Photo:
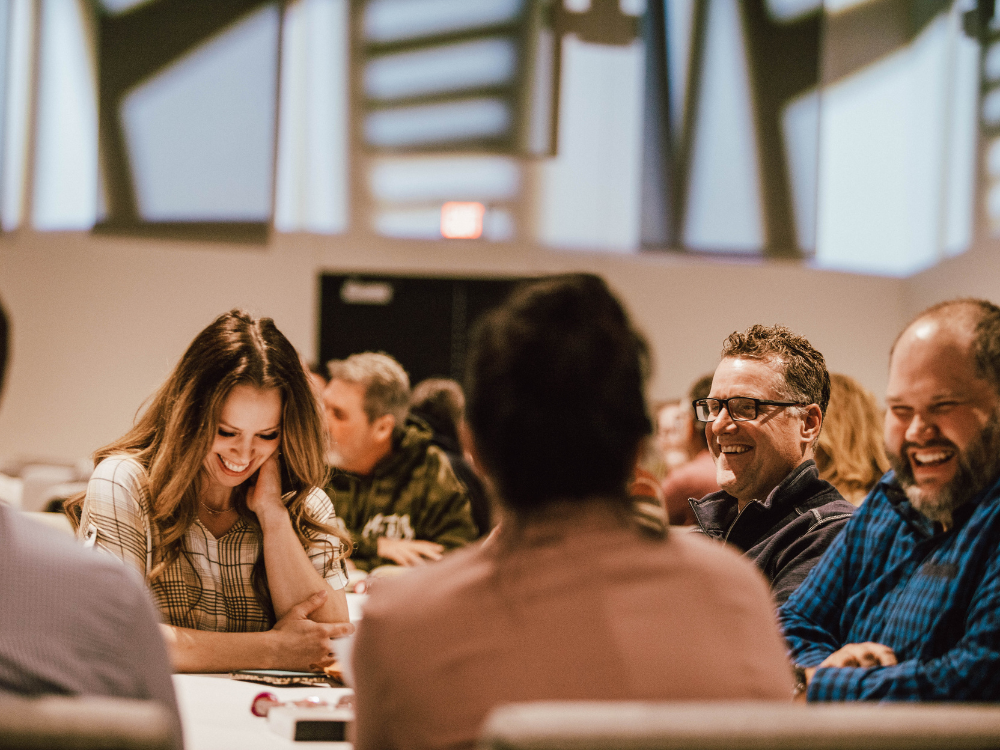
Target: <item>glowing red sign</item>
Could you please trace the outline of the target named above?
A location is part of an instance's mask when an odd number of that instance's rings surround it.
[[[474,202],[447,202],[442,205],[441,212],[441,233],[443,237],[455,239],[474,239],[482,236],[485,207],[482,203]]]

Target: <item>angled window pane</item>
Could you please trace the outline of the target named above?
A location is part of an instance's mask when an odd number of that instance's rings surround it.
[[[93,18],[90,4],[82,0],[43,0],[41,17],[40,56],[32,223],[39,230],[78,230],[91,228],[96,221],[98,206],[98,153],[96,73],[94,62]]]
[[[4,7],[8,21],[4,97],[2,160],[2,202],[0,208],[3,230],[10,231],[20,226],[25,203],[25,187],[27,164],[28,124],[30,119],[32,62],[34,54],[34,31],[37,20],[34,3],[30,0],[10,0]]]
[[[757,140],[754,128],[749,72],[738,4],[713,2],[708,10],[706,48],[703,62],[702,99],[694,134],[688,209],[683,236],[684,245],[695,249],[742,253],[760,252],[765,244]]]
[[[818,90],[813,90],[795,99],[784,108],[782,119],[782,128],[787,152],[786,159],[788,163],[792,202],[795,218],[795,227],[798,247],[811,253],[815,252],[817,194],[818,186],[818,167],[820,96]]]
[[[101,7],[106,11],[113,14],[121,14],[129,11],[153,1],[154,0],[100,0]]]
[[[271,215],[275,128],[279,8],[270,4],[213,38],[128,94],[120,106],[140,218],[149,221],[268,221]]]
[[[796,20],[801,17],[815,12],[822,9],[823,5],[823,0],[767,0],[767,10],[771,17],[781,22],[790,22]]]
[[[505,38],[493,38],[409,52],[380,56],[367,65],[364,76],[365,92],[373,100],[397,99],[501,85],[511,83],[517,72],[517,47],[514,40]]]
[[[994,42],[988,49],[984,57],[983,64],[983,73],[986,80],[993,82],[1000,80],[1000,42]]]
[[[370,174],[371,194],[377,201],[398,203],[442,200],[465,200],[490,201],[515,199],[520,187],[520,167],[514,160],[498,157],[430,157],[407,159],[383,159],[375,161]]]
[[[13,28],[12,23],[14,13],[13,2],[0,3],[0,175],[3,175],[7,167],[7,162],[5,150],[3,146],[7,134],[5,124],[8,108],[7,103],[12,88],[9,78],[10,67],[9,58],[11,53]],[[0,216],[2,216],[2,207],[0,207]]]
[[[557,60],[560,35],[553,35],[548,6],[534,0],[360,0],[353,5],[354,50],[361,77],[356,104],[361,112],[363,144],[381,151],[417,152],[454,150],[549,155],[554,151],[554,110],[558,99]]]
[[[506,23],[515,20],[522,10],[523,0],[373,0],[366,5],[363,20],[364,35],[367,40],[377,42],[392,42],[437,35],[473,27],[482,27]]]
[[[511,130],[513,118],[508,101],[492,98],[479,98],[465,101],[397,108],[372,112],[365,118],[364,129],[367,142],[377,147],[415,147],[461,141],[502,137]]]
[[[327,234],[345,232],[348,226],[348,139],[349,12],[347,0],[301,0],[286,6],[282,34],[281,87],[274,227],[285,232],[304,231]]]
[[[866,273],[906,276],[932,266],[948,255],[963,251],[971,240],[976,172],[979,43],[961,33],[961,9],[957,4],[945,13],[933,15],[910,41],[825,87],[822,98],[816,266]]]
[[[989,91],[983,98],[982,105],[982,118],[985,124],[993,127],[1000,126],[1000,88]]]
[[[566,249],[603,250],[628,253],[638,251],[640,220],[642,82],[643,46],[637,41],[626,47],[592,44],[571,37],[563,42],[563,75],[559,122],[559,154],[553,159],[543,161],[539,166],[539,186],[538,237],[545,244]]]

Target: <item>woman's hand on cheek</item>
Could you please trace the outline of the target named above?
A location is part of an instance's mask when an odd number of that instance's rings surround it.
[[[257,473],[256,482],[250,488],[247,494],[247,508],[256,514],[260,522],[264,524],[264,516],[275,511],[286,513],[281,497],[280,470],[278,460],[278,453],[276,450],[261,466]]]

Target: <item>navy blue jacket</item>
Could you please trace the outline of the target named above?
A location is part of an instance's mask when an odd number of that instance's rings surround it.
[[[843,498],[833,485],[819,478],[815,462],[809,459],[795,468],[765,499],[752,501],[739,513],[736,499],[723,490],[690,502],[696,518],[704,533],[736,547],[757,564],[770,582],[772,593],[777,604],[783,604],[803,580],[847,522],[855,508]]]

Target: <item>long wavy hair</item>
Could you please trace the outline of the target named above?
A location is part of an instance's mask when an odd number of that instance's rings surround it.
[[[820,477],[833,484],[847,500],[859,506],[869,491],[889,467],[883,440],[883,417],[873,395],[851,377],[835,373],[830,375],[831,383],[830,400],[816,449],[816,460]]]
[[[235,386],[246,385],[261,389],[278,389],[282,399],[281,442],[282,494],[294,493],[286,503],[295,533],[306,550],[320,543],[319,534],[330,534],[340,539],[346,552],[351,548],[348,534],[313,517],[304,504],[311,488],[324,486],[328,471],[325,460],[326,434],[318,402],[307,379],[297,352],[269,318],[255,319],[244,311],[235,309],[220,316],[196,336],[165,383],[152,395],[149,404],[129,433],[94,453],[95,465],[111,455],[127,455],[141,464],[146,471],[155,543],[149,581],[154,581],[180,557],[184,534],[197,518],[199,474],[213,443],[225,401]],[[272,613],[262,553],[254,566],[253,586],[266,611]],[[249,481],[233,489],[233,505],[237,512],[256,526],[257,518],[246,506]],[[78,523],[85,494],[69,500],[65,511],[74,524]]]

